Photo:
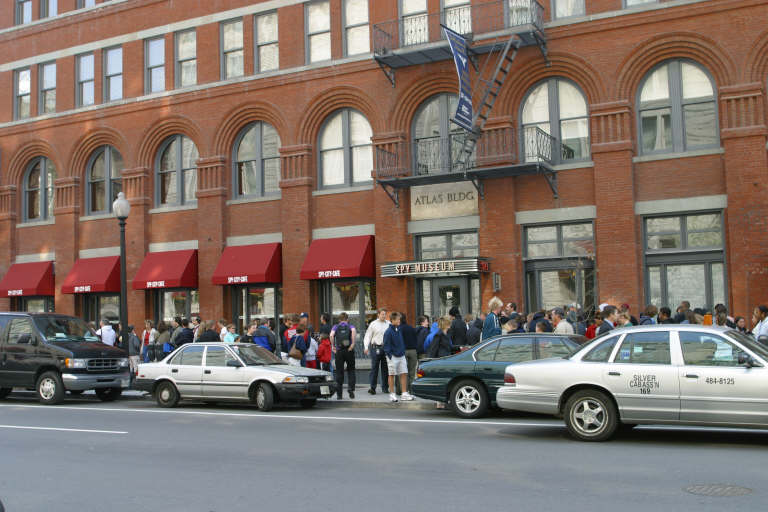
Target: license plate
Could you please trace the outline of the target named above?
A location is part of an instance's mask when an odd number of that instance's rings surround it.
[[[330,393],[330,387],[328,386],[321,386],[320,389],[322,395],[329,395]]]

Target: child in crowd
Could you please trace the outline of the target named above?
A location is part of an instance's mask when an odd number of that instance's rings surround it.
[[[331,371],[332,348],[329,336],[326,332],[320,335],[320,341],[316,358],[319,363],[321,370],[327,371]]]
[[[307,351],[305,355],[306,363],[306,367],[316,369],[318,368],[317,360],[318,344],[314,337],[309,337],[308,343],[308,347]]]

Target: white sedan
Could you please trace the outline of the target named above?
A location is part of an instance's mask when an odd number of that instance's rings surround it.
[[[610,438],[620,426],[630,428],[638,424],[679,424],[768,429],[768,348],[736,330],[708,326],[675,324],[622,328],[607,333],[569,357],[535,361],[508,366],[505,371],[505,384],[497,392],[496,403],[503,409],[549,414],[564,418],[568,430],[575,438],[586,441],[601,441]]]
[[[297,402],[306,407],[314,406],[319,397],[330,397],[335,392],[336,384],[329,372],[288,365],[270,352],[253,344],[231,344],[213,342],[185,344],[159,362],[139,364],[134,389],[152,392],[161,407],[174,407],[182,399],[198,399],[206,402],[227,401],[250,401],[263,411],[270,410],[276,402]]]

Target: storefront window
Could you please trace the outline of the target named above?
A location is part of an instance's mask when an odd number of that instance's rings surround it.
[[[591,222],[576,223],[541,226],[529,226],[524,229],[524,247],[526,278],[526,293],[529,309],[550,309],[576,303],[589,312],[595,306],[594,243],[593,226]]]
[[[659,307],[666,306],[673,310],[683,301],[689,301],[692,308],[701,308],[710,309],[717,303],[727,304],[727,297],[724,261],[722,215],[718,212],[679,216],[651,217],[644,219],[646,258],[646,293],[647,301]]]
[[[159,319],[168,322],[172,321],[175,317],[188,318],[199,315],[199,292],[196,290],[183,289],[179,290],[163,290],[158,292],[159,296]]]
[[[233,307],[235,324],[241,333],[245,333],[249,325],[256,320],[260,320],[266,318],[271,318],[277,320],[280,307],[281,289],[279,288],[267,286],[239,286],[234,289],[234,300]]]
[[[116,294],[108,294],[104,295],[96,294],[86,294],[81,297],[82,303],[82,314],[85,321],[98,323],[102,318],[107,318],[110,322],[115,324],[119,322],[120,314],[120,297]]]
[[[321,281],[321,312],[330,312],[334,325],[338,320],[338,315],[344,312],[349,316],[349,322],[357,328],[358,341],[362,341],[367,324],[376,317],[376,287],[374,281],[348,280],[339,281]],[[364,357],[362,343],[358,343],[355,348],[356,356],[360,358]]]
[[[478,236],[477,232],[468,232],[464,233],[459,233],[421,236],[417,238],[418,260],[430,260],[464,258],[474,258],[478,257]]]
[[[12,310],[21,311],[32,313],[54,312],[54,297],[24,297],[22,298],[16,299],[16,304],[12,304]]]

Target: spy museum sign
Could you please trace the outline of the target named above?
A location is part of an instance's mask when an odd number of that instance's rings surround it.
[[[411,213],[411,220],[419,220],[476,215],[478,211],[478,200],[476,188],[469,182],[457,182],[452,183],[418,186],[412,187],[410,191]]]

